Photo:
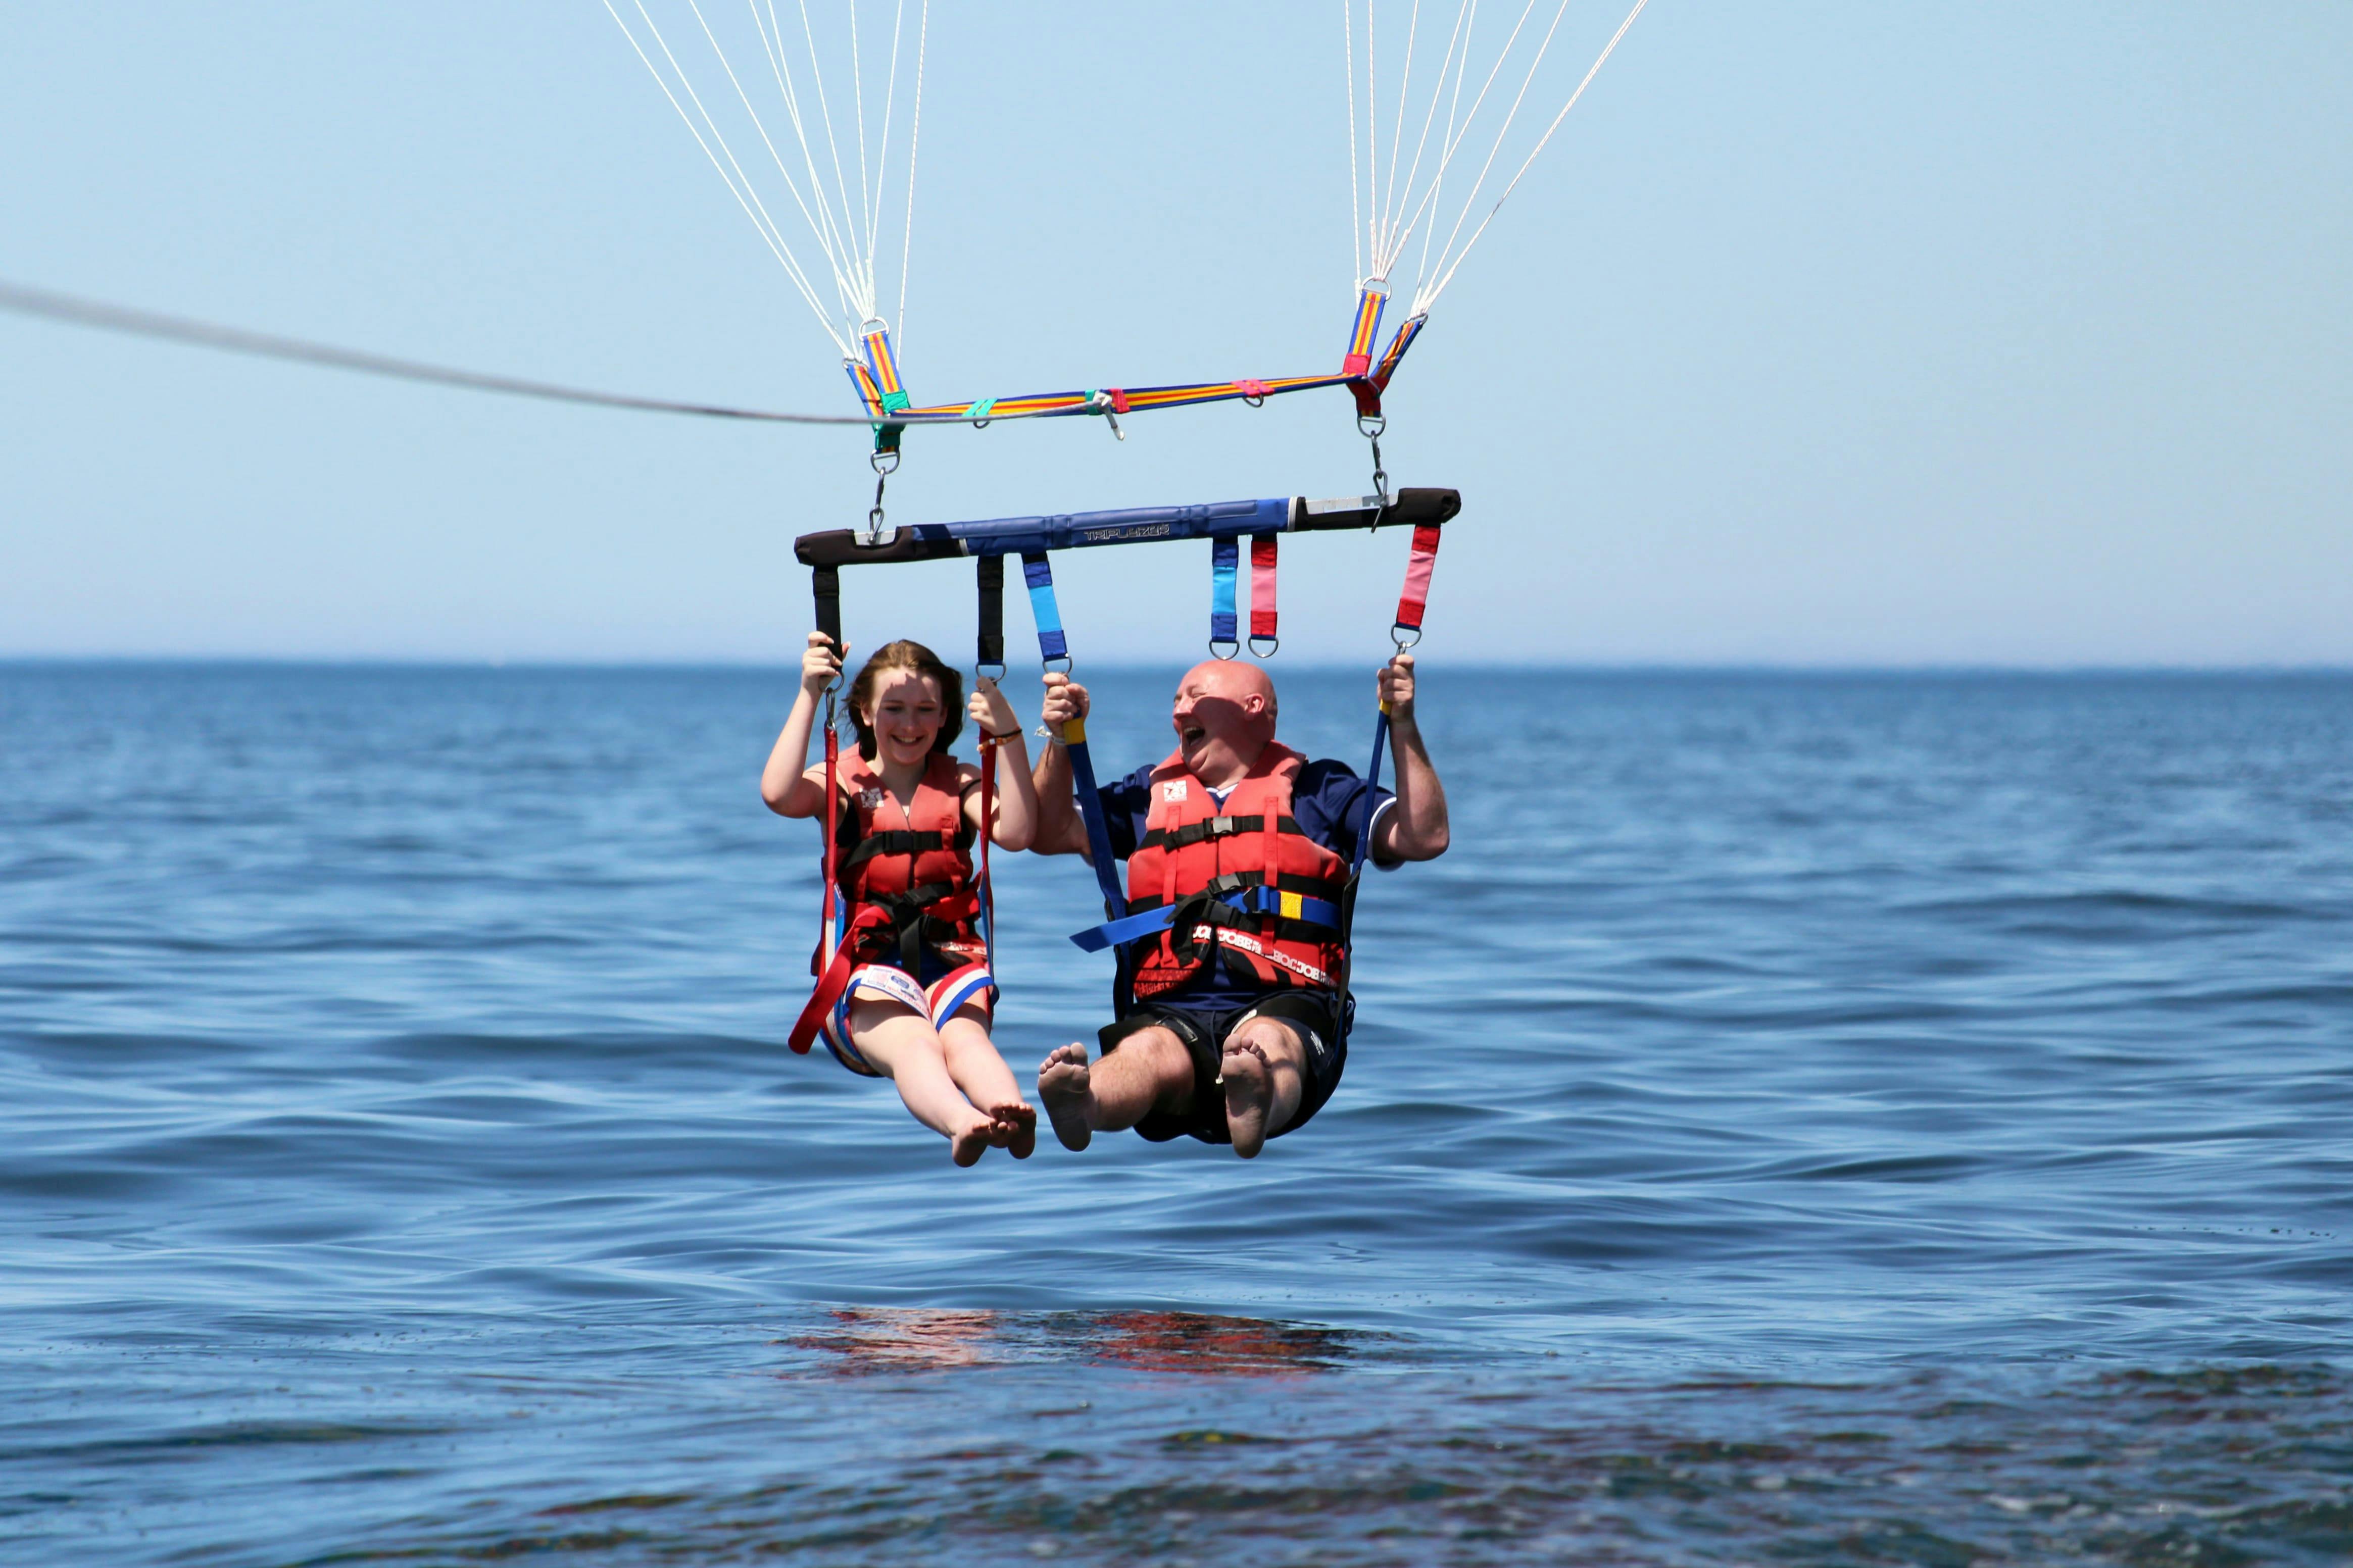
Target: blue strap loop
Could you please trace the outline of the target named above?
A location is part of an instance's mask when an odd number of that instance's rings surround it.
[[[1219,659],[1230,659],[1240,651],[1238,598],[1240,542],[1237,536],[1229,535],[1212,539],[1212,598],[1208,648]]]

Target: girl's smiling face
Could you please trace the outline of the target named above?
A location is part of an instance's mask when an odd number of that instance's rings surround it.
[[[876,683],[865,720],[876,738],[877,762],[920,769],[925,763],[946,717],[939,683],[932,677],[913,669],[896,668],[882,675]]]

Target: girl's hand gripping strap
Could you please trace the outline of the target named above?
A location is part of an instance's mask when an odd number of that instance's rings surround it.
[[[1071,765],[1076,803],[1085,826],[1093,869],[1110,919],[1123,918],[1126,912],[1094,773],[1086,742],[1083,719],[1074,718],[1062,724],[1059,736]],[[1071,659],[1054,594],[1049,558],[1044,552],[1023,554],[1024,572],[1037,626],[1042,664],[1050,668],[1059,658],[1068,670]]]

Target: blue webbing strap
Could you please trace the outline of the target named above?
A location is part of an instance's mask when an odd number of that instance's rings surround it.
[[[1364,795],[1364,812],[1359,823],[1350,869],[1351,882],[1360,878],[1362,868],[1368,854],[1386,743],[1389,729],[1389,713],[1386,702],[1381,705],[1377,723],[1372,755]]]
[[[1045,553],[1023,554],[1024,574],[1031,603],[1042,661],[1049,663],[1070,657],[1054,593],[1050,563]]]
[[[1336,930],[1343,921],[1340,907],[1328,901],[1294,894],[1287,895],[1262,886],[1229,893],[1221,900],[1245,911],[1298,920]],[[1097,952],[1168,930],[1177,907],[1170,904],[1072,934],[1070,940],[1083,951]]]
[[[1083,721],[1074,718],[1062,725],[1060,738],[1071,766],[1076,801],[1086,829],[1093,869],[1110,917],[1116,921],[1127,913],[1086,740]],[[1045,552],[1023,554],[1024,574],[1029,593],[1043,664],[1071,659],[1054,594],[1050,563]]]
[[[1239,651],[1238,614],[1239,538],[1230,534],[1212,539],[1212,596],[1209,651],[1220,658],[1229,658]],[[1219,653],[1219,644],[1225,645],[1227,652]]]

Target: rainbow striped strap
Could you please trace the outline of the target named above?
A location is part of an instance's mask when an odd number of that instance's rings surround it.
[[[1344,375],[1360,379],[1370,372],[1381,319],[1388,299],[1386,290],[1368,285],[1361,289],[1353,321],[1349,343],[1343,365]]]

